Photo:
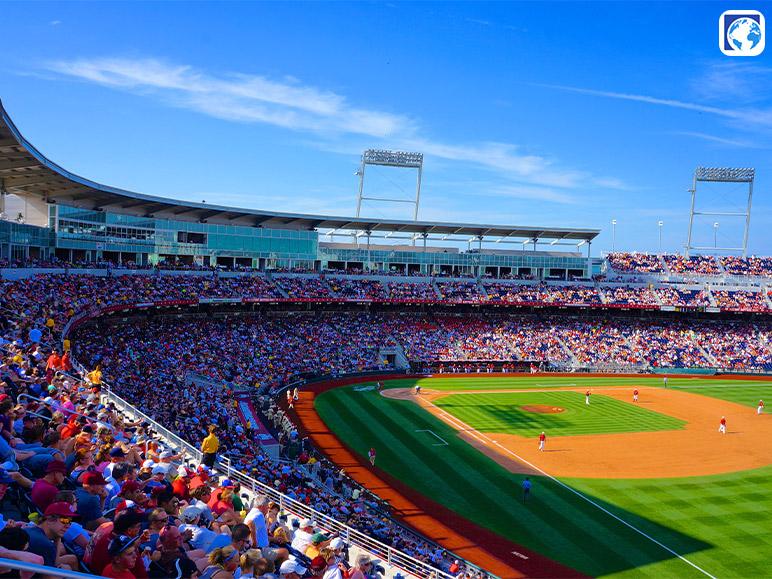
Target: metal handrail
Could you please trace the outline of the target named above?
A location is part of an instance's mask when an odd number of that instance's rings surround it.
[[[94,575],[42,565],[26,562],[9,559],[0,557],[0,568],[15,569],[21,571],[33,572],[37,575],[41,575],[53,577],[59,577],[67,579],[94,579]]]
[[[70,415],[74,415],[82,417],[93,423],[102,425],[106,427],[110,430],[114,430],[114,427],[110,424],[101,422],[87,415],[71,410],[63,410],[62,412]],[[17,405],[22,398],[31,400],[49,406],[50,403],[41,398],[37,398],[31,395],[24,393],[22,393],[17,396]],[[50,420],[51,418],[27,410],[27,414],[31,414],[45,419]]]
[[[345,541],[358,546],[380,557],[388,564],[420,577],[452,578],[453,576],[414,558],[338,521],[337,520],[279,492],[273,487],[259,481],[234,468],[227,457],[220,457],[217,463],[218,470],[231,480],[239,482],[245,490],[249,490],[254,494],[261,494],[278,503],[282,511],[286,511],[300,518],[313,518],[319,528],[328,533],[337,531]],[[141,417],[149,423],[152,429],[171,442],[187,452],[197,463],[202,460],[203,454],[200,450],[159,424],[112,391],[104,382],[105,389],[102,393],[105,398],[115,403],[117,407],[127,414]]]

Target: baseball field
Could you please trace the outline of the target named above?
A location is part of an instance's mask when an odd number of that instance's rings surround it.
[[[308,431],[348,472],[383,495],[395,487],[411,501],[392,503],[405,521],[427,532],[423,517],[435,515],[442,520],[469,521],[476,538],[458,524],[443,525],[433,538],[466,556],[474,550],[471,542],[499,544],[495,568],[503,577],[572,575],[628,577],[768,577],[772,554],[772,415],[756,413],[757,402],[772,394],[772,381],[670,378],[666,389],[661,378],[563,376],[492,377],[472,375],[387,381],[381,393],[368,382],[306,393],[297,414]],[[529,498],[523,501],[522,482],[526,476],[533,482]],[[365,458],[370,447],[377,449],[376,466],[371,469]],[[547,437],[544,451],[538,450],[538,435],[544,431]],[[727,434],[717,432],[722,415],[727,419]],[[633,402],[633,390],[639,390],[639,401]]]

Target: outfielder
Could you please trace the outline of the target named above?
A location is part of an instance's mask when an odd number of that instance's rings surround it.
[[[546,436],[545,432],[542,432],[539,436],[539,443],[538,450],[540,451],[544,451],[545,446],[546,442]]]
[[[722,416],[719,427],[718,432],[724,434],[726,434],[726,418]]]
[[[761,415],[763,412],[764,407],[764,403],[763,400],[760,399],[758,404],[757,411],[757,415]]]

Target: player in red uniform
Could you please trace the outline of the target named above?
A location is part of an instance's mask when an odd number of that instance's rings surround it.
[[[538,449],[543,452],[546,442],[546,436],[545,432],[542,432],[539,436],[539,444]]]
[[[722,416],[721,420],[720,421],[720,425],[718,431],[723,434],[726,434],[726,418]]]
[[[589,389],[586,392],[585,397],[586,401],[586,405],[589,405],[590,403],[590,397],[591,393]]]
[[[764,405],[763,399],[762,401],[760,398],[757,409],[757,414],[760,415],[763,413]]]
[[[633,402],[637,403],[638,401],[638,397],[639,393],[637,389],[634,389],[633,396]]]

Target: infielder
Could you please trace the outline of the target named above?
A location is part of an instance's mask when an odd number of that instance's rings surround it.
[[[376,451],[374,447],[371,447],[369,451],[368,452],[368,457],[370,462],[372,466],[374,466],[376,458]]]
[[[726,434],[726,418],[722,416],[719,427],[718,432],[724,434]]]
[[[546,436],[545,432],[542,432],[539,436],[539,441],[538,450],[540,451],[544,451],[545,446],[546,442]]]
[[[668,383],[668,379],[667,376],[664,376],[663,379],[664,387],[666,388]]]
[[[637,389],[634,389],[633,396],[633,402],[637,404],[638,400],[639,393]]]
[[[761,415],[763,412],[764,407],[764,403],[763,400],[760,399],[758,404],[757,411],[757,415]]]
[[[416,384],[415,387],[415,395],[420,395],[421,387],[419,384]]]
[[[590,390],[587,390],[585,396],[586,401],[586,405],[590,405],[590,397],[591,393]]]

